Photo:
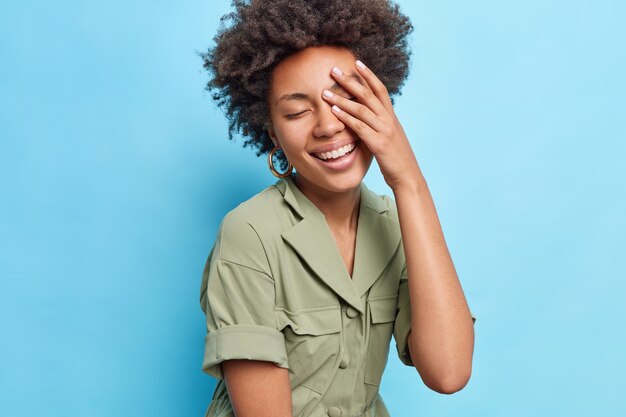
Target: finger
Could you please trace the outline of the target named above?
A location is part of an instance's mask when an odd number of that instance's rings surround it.
[[[333,105],[332,110],[337,117],[343,122],[363,140],[367,143],[373,138],[376,132],[366,123],[360,120],[353,116],[349,113],[340,109],[337,105]]]
[[[355,61],[355,66],[361,75],[366,81],[373,92],[378,99],[389,111],[393,110],[393,106],[386,87],[374,73],[371,69],[363,64],[360,60]]]
[[[366,106],[360,103],[347,98],[343,97],[328,90],[324,90],[322,94],[323,98],[331,105],[337,105],[340,109],[349,113],[356,118],[366,123],[373,130],[379,132],[383,126],[383,121]]]
[[[345,75],[338,67],[334,67],[331,71],[332,75],[342,87],[358,98],[358,101],[366,106],[375,114],[380,118],[389,113],[387,109],[377,97],[364,79],[356,74],[352,75]]]

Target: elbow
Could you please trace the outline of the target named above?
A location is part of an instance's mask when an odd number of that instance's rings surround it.
[[[447,374],[432,378],[424,379],[424,382],[427,387],[436,392],[443,394],[453,394],[463,389],[469,382],[471,375],[471,368],[465,371],[453,372],[448,372]]]
[[[463,358],[461,352],[458,351],[450,355],[434,357],[421,357],[416,354],[413,360],[414,365],[424,384],[430,389],[438,393],[445,394],[453,394],[463,389],[469,382],[472,372],[472,353]],[[410,351],[418,352],[417,348]]]

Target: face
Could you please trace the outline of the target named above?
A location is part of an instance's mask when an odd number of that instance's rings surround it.
[[[312,191],[322,192],[326,191],[343,192],[356,189],[359,185],[370,167],[373,156],[362,140],[334,114],[329,103],[322,96],[323,89],[328,89],[349,99],[353,97],[349,92],[335,82],[330,73],[332,66],[338,66],[347,74],[353,74],[362,84],[367,85],[354,67],[356,56],[348,49],[335,46],[321,46],[303,49],[281,61],[273,70],[269,95],[270,125],[268,132],[275,145],[281,148],[297,172],[298,185]],[[355,149],[335,160],[331,159],[324,161],[319,153],[327,149],[341,148],[346,144]]]

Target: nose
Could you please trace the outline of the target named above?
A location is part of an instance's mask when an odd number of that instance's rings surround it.
[[[328,103],[324,103],[320,108],[318,120],[316,126],[314,130],[314,136],[319,137],[326,136],[331,137],[345,129],[345,125],[335,114]]]

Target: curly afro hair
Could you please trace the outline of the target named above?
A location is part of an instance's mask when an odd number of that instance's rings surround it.
[[[269,120],[269,106],[267,101],[272,71],[287,56],[302,49],[313,46],[330,45],[346,47],[373,70],[386,87],[393,103],[393,95],[402,95],[400,90],[408,76],[411,52],[408,46],[407,37],[414,29],[408,17],[401,13],[398,5],[388,0],[346,0],[339,2],[323,0],[231,0],[235,11],[221,17],[218,32],[214,38],[215,46],[199,54],[204,62],[203,66],[212,76],[205,88],[220,107],[224,108],[229,122],[229,140],[233,140],[233,133],[241,131],[246,138],[243,147],[257,148],[256,157],[270,153],[274,145],[267,131]],[[275,154],[282,172],[287,168],[287,160],[281,151]],[[225,22],[231,19],[233,24],[227,27]]]

